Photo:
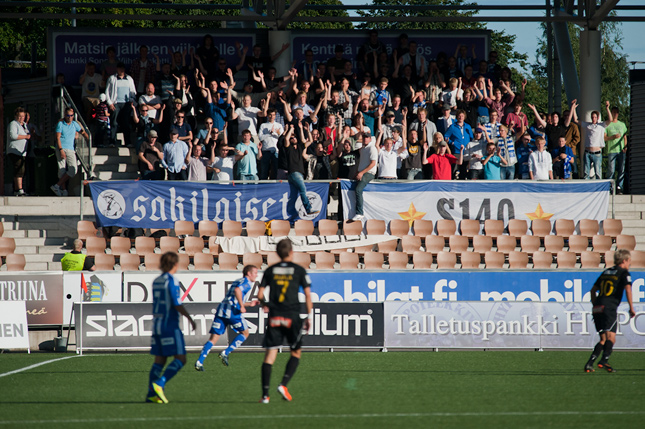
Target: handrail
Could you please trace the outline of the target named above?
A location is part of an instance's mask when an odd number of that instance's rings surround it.
[[[60,91],[59,100],[58,98],[60,112],[64,112],[66,108],[73,108],[76,113],[76,121],[78,121],[89,137],[87,140],[82,137],[77,138],[75,142],[75,148],[78,160],[80,161],[82,167],[85,172],[87,177],[91,177],[93,168],[91,151],[92,147],[92,134],[88,126],[85,122],[81,114],[64,85],[56,85]]]

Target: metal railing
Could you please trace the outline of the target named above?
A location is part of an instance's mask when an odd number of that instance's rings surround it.
[[[58,98],[56,101],[60,112],[65,112],[65,109],[69,108],[73,108],[76,113],[75,119],[82,127],[89,137],[89,139],[79,136],[75,141],[75,149],[77,157],[85,173],[86,177],[91,177],[93,168],[91,151],[92,145],[92,134],[90,129],[84,120],[81,114],[82,111],[76,106],[70,95],[63,85],[58,85],[53,87],[60,91]]]

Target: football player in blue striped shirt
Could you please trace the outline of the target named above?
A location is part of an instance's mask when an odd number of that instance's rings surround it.
[[[189,321],[194,331],[197,325],[183,306],[180,300],[180,292],[179,283],[173,276],[178,268],[178,254],[169,252],[161,256],[160,265],[162,275],[156,278],[153,283],[153,330],[150,353],[156,356],[149,375],[148,395],[145,402],[168,403],[164,390],[166,383],[182,369],[186,362],[186,355],[184,337],[179,325],[180,315],[185,316]],[[174,359],[163,372],[168,356],[174,356]]]
[[[230,287],[225,297],[218,306],[212,326],[210,330],[210,337],[203,347],[199,358],[195,363],[195,369],[199,371],[204,371],[204,362],[211,349],[218,339],[225,331],[228,325],[238,334],[227,348],[218,355],[225,367],[229,365],[228,358],[229,354],[242,344],[249,335],[247,324],[243,316],[246,311],[245,306],[257,306],[257,301],[247,303],[243,303],[244,297],[251,289],[258,275],[258,268],[252,265],[248,265],[243,268],[243,278],[236,280]]]

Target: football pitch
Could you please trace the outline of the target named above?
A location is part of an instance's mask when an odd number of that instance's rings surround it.
[[[645,372],[645,354],[638,352],[615,352],[611,361],[618,372],[611,374],[601,370],[588,374],[581,370],[590,352],[534,351],[356,352],[305,352],[299,368],[289,387],[294,399],[290,403],[282,400],[276,390],[289,354],[279,354],[273,372],[270,404],[259,404],[261,353],[237,352],[230,356],[230,367],[223,367],[214,350],[206,361],[206,372],[197,372],[193,368],[197,353],[189,354],[187,366],[166,386],[167,405],[143,403],[152,356],[145,354],[89,354],[79,357],[73,354],[0,354],[0,427],[81,427],[104,428],[127,427],[276,427],[321,428],[394,427],[517,428],[642,427]]]

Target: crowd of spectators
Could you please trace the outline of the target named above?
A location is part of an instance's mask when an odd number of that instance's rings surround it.
[[[98,145],[115,145],[118,130],[124,133],[124,144],[137,149],[141,179],[162,180],[256,180],[289,178],[297,171],[303,180],[344,178],[356,180],[359,193],[371,179],[399,179],[484,180],[601,178],[602,149],[608,145],[610,175],[616,173],[619,192],[623,185],[626,143],[626,126],[618,120],[618,109],[607,104],[607,120],[600,123],[600,112],[592,112],[592,122],[578,122],[575,99],[568,111],[546,114],[527,104],[536,119],[530,124],[525,113],[524,93],[526,82],[513,82],[510,69],[497,63],[497,52],[491,51],[486,59],[476,57],[474,47],[457,45],[453,56],[441,52],[434,58],[425,58],[417,49],[417,44],[402,33],[397,47],[388,53],[374,29],[356,58],[346,57],[344,46],[337,46],[333,57],[319,62],[311,50],[282,77],[271,64],[290,47],[287,43],[271,57],[262,46],[237,46],[237,61],[226,61],[207,34],[198,50],[173,53],[170,58],[150,57],[145,45],[127,71],[112,47],[107,49],[107,59],[101,64],[88,64],[81,78],[83,105]],[[582,127],[587,129],[584,155],[579,169],[577,157]],[[289,148],[298,148],[302,161],[291,155]],[[241,83],[237,76],[249,76]],[[361,215],[359,196],[357,213]]]

